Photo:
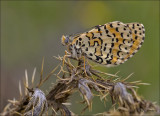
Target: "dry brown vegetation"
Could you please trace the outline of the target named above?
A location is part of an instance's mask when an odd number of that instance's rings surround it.
[[[140,115],[151,114],[153,115],[160,114],[160,108],[155,104],[139,96],[135,90],[139,85],[146,85],[146,83],[142,83],[141,81],[127,82],[127,80],[132,74],[122,80],[117,74],[109,74],[93,69],[93,67],[87,63],[84,64],[83,60],[79,60],[71,64],[71,58],[67,58],[65,61],[61,56],[56,59],[62,61],[62,65],[59,65],[55,68],[45,77],[43,77],[43,69],[44,61],[43,59],[40,80],[40,81],[35,88],[33,85],[35,78],[35,69],[32,77],[32,81],[29,85],[28,80],[27,71],[26,74],[26,79],[24,83],[25,89],[24,95],[22,92],[21,85],[19,83],[20,99],[18,100],[7,100],[10,102],[6,106],[1,114],[4,115],[24,115],[28,116],[33,115],[57,115],[57,114],[70,116],[75,114],[66,106],[68,105],[67,101],[74,92],[78,91],[83,97],[84,110],[82,110],[82,114],[86,109],[92,110],[92,99],[94,96],[93,91],[97,91],[100,99],[106,102],[106,97],[110,97],[112,101],[112,106],[109,111],[105,111],[101,113],[95,115]],[[56,75],[58,81],[56,83],[46,95],[40,88],[52,75]],[[58,70],[58,74],[54,74],[56,70]]]

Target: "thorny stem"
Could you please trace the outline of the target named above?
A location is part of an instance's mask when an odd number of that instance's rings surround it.
[[[83,97],[83,101],[82,103],[86,105],[82,111],[83,114],[87,109],[92,110],[92,105],[94,105],[92,98],[94,97],[93,90],[97,91],[99,96],[101,100],[105,100],[107,96],[111,97],[112,101],[112,107],[108,111],[101,113],[95,115],[143,115],[151,113],[153,114],[160,114],[160,108],[155,104],[140,97],[137,93],[134,88],[141,84],[146,85],[146,83],[141,83],[141,81],[127,82],[127,79],[131,77],[132,74],[125,78],[121,80],[117,75],[105,73],[94,69],[87,62],[83,60],[78,60],[77,65],[73,65],[70,61],[71,57],[67,60],[63,57],[55,57],[65,65],[59,66],[59,65],[55,68],[43,79],[43,72],[44,60],[43,58],[41,72],[40,81],[34,89],[33,84],[35,77],[35,69],[33,72],[31,87],[28,83],[28,78],[27,71],[25,71],[26,79],[24,85],[26,89],[25,91],[26,95],[22,96],[21,84],[19,84],[20,96],[20,100],[9,100],[9,104],[3,109],[2,115],[37,115],[48,114],[50,108],[52,112],[51,114],[54,115],[60,114],[69,116],[74,114],[65,104],[73,93],[78,90]],[[41,91],[39,87],[51,77],[58,68],[60,66],[59,72],[56,74],[58,81],[46,95]],[[110,76],[113,78],[106,78]],[[102,75],[106,77],[104,79]],[[117,103],[118,107],[115,107]]]

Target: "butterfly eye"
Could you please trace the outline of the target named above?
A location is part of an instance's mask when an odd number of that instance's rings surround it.
[[[70,37],[66,36],[63,35],[61,39],[61,41],[63,45],[67,45],[69,42],[69,38]]]
[[[65,43],[68,44],[69,42],[69,38],[70,37],[66,36]]]

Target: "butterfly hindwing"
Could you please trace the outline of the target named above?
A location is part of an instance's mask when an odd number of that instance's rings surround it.
[[[103,64],[107,66],[111,66],[118,65],[125,62],[126,60],[133,56],[141,46],[144,41],[145,34],[144,33],[144,27],[142,24],[138,23],[131,23],[125,24],[121,22],[117,21],[113,22],[107,23],[106,24],[97,26],[91,30],[87,32],[83,33],[76,38],[75,39],[74,41],[76,41],[76,48],[81,48],[83,53],[90,59],[101,64]]]

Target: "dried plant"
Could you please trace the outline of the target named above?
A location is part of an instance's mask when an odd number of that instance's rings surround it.
[[[147,85],[147,83],[141,83],[141,81],[127,82],[127,80],[132,74],[122,80],[117,74],[110,74],[106,73],[93,69],[93,67],[86,62],[79,60],[75,63],[71,63],[71,58],[67,58],[67,60],[62,57],[55,57],[62,62],[62,65],[59,65],[55,68],[45,77],[43,77],[43,70],[44,60],[42,61],[42,65],[40,78],[40,82],[34,88],[34,84],[36,69],[34,69],[31,84],[29,84],[28,79],[27,71],[25,71],[25,75],[26,79],[24,83],[25,89],[24,94],[22,93],[21,84],[19,82],[20,99],[18,100],[12,99],[14,100],[7,100],[10,102],[6,106],[1,114],[4,115],[24,115],[29,116],[34,115],[43,115],[41,114],[50,115],[58,115],[58,114],[70,116],[75,114],[69,109],[68,109],[67,105],[71,105],[67,101],[74,92],[78,90],[83,97],[83,101],[82,103],[86,105],[82,111],[82,114],[86,109],[92,110],[92,99],[94,96],[93,91],[97,91],[100,99],[106,101],[107,96],[111,97],[112,101],[112,106],[109,111],[104,111],[103,113],[95,114],[96,115],[142,115],[151,114],[153,115],[160,114],[160,107],[155,104],[140,97],[135,90],[139,85]],[[52,75],[56,76],[58,80],[51,90],[46,94],[40,90],[41,85],[43,85]],[[57,74],[53,74],[57,70],[59,70]],[[78,65],[72,65],[77,64]]]

